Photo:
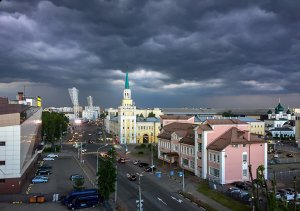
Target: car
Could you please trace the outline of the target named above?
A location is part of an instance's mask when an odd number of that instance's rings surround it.
[[[49,179],[47,178],[49,177],[40,176],[36,176],[32,179],[32,183],[47,183]]]
[[[48,170],[37,170],[36,175],[49,175],[52,173]]]
[[[50,157],[46,157],[42,159],[45,161],[54,161],[55,159]]]
[[[274,154],[273,158],[279,158],[279,155],[278,154]]]
[[[146,167],[150,164],[142,162],[141,162],[139,165],[139,167]]]
[[[71,203],[72,203],[72,202],[76,197],[88,195],[96,195],[98,194],[98,190],[96,189],[82,189],[84,190],[79,190],[70,192],[67,196],[63,197],[65,198],[61,201],[63,203],[61,204],[67,205]]]
[[[144,169],[145,172],[151,172],[156,170],[156,168],[153,164],[153,166],[149,166]]]
[[[125,158],[119,158],[118,161],[120,163],[124,163],[122,164],[126,163],[126,162]]]
[[[59,156],[56,154],[48,154],[47,157],[52,158],[57,158]]]
[[[248,190],[249,188],[249,187],[246,183],[238,181],[231,184],[235,185],[234,186],[239,188],[243,190]]]
[[[47,164],[44,164],[39,167],[37,168],[43,170],[48,170],[52,169],[52,166],[51,166]]]
[[[135,174],[128,174],[127,172],[127,176],[130,181],[136,181],[137,177]]]
[[[86,150],[88,149],[83,149],[85,148],[79,150],[83,153],[88,151]]]
[[[293,157],[295,156],[291,153],[286,154],[287,157]]]
[[[139,160],[136,160],[132,162],[134,163],[132,164],[137,165],[140,161]]]
[[[100,194],[87,194],[89,195],[85,195],[77,196],[73,201],[67,205],[69,209],[73,209],[72,210],[76,209],[80,209],[84,208],[93,207],[97,206],[98,204],[103,202],[103,196],[102,198]]]
[[[236,193],[240,193],[241,191],[239,188],[235,187],[231,187],[226,191],[231,194]]]
[[[73,181],[75,181],[77,179],[85,178],[81,175],[79,174],[74,174],[70,176],[70,180]]]

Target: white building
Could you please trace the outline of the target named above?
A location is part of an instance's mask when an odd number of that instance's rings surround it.
[[[0,193],[17,193],[21,191],[22,186],[28,178],[29,174],[32,170],[33,165],[38,155],[38,145],[41,139],[40,135],[41,127],[41,121],[42,107],[31,107],[23,105],[0,104]]]

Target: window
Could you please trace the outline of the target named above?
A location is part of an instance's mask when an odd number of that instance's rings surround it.
[[[194,169],[195,167],[195,162],[194,161],[190,161],[190,168]]]
[[[218,164],[220,161],[220,157],[221,156],[217,155],[217,160]]]
[[[190,154],[193,155],[193,150],[194,149],[190,148]]]
[[[213,154],[213,161],[216,162],[216,154]]]
[[[232,147],[237,148],[238,148],[238,144],[233,144]]]
[[[212,159],[212,155],[213,154],[209,153],[209,158],[210,162]]]
[[[5,161],[0,161],[0,165],[5,165]]]
[[[0,144],[0,146],[5,146],[5,142],[3,141],[1,141]]]
[[[247,154],[243,154],[243,162],[247,162]]]
[[[198,143],[198,151],[201,152],[202,150],[202,143]]]
[[[246,144],[243,144],[243,147],[246,147]]]
[[[187,159],[183,159],[182,161],[183,165],[189,166],[188,165],[188,160]]]
[[[219,169],[217,169],[210,167],[209,169],[209,173],[210,175],[215,177],[219,177]]]
[[[243,176],[246,177],[247,177],[247,173],[248,173],[247,169],[243,169]]]
[[[202,139],[202,134],[198,134],[198,138],[201,139]]]
[[[0,183],[5,183],[5,179],[0,179]]]

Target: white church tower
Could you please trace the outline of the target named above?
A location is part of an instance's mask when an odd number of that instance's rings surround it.
[[[126,72],[125,87],[124,91],[123,92],[123,96],[122,105],[118,107],[118,115],[119,135],[119,143],[121,144],[125,144],[136,143],[136,107],[135,107],[132,99],[131,98],[131,91],[129,87],[129,83],[128,72]]]

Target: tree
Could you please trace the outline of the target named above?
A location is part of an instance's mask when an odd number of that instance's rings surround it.
[[[155,117],[155,114],[152,112],[151,111],[148,115],[148,117]]]
[[[99,157],[99,166],[97,175],[98,177],[97,185],[98,185],[99,192],[105,199],[109,199],[110,194],[114,192],[115,191],[115,187],[116,177],[117,176],[116,171],[116,152],[113,146],[108,152],[106,157]]]
[[[81,190],[85,187],[83,187],[85,181],[84,178],[75,178],[74,181],[74,185],[73,186],[75,190]]]
[[[222,117],[237,117],[237,115],[233,114],[231,110],[229,110],[226,112],[227,111],[223,112]]]
[[[50,112],[42,112],[42,136],[44,137],[44,141],[51,143],[53,148],[54,148],[54,143],[58,140],[59,140],[61,136],[64,131],[67,131],[69,121],[67,117],[63,114],[62,113]]]

